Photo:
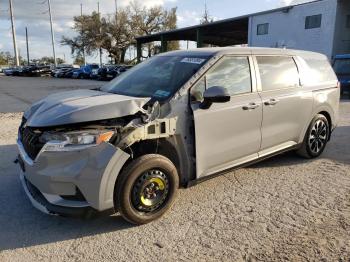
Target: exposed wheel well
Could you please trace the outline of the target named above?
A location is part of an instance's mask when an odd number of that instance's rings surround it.
[[[139,157],[148,154],[158,154],[163,156],[167,158],[176,166],[178,174],[180,175],[181,174],[180,165],[180,159],[177,152],[176,148],[167,140],[163,138],[161,139],[156,139],[141,141],[132,145],[131,147],[125,149],[125,151],[129,153],[131,156],[124,166],[127,166],[130,162]]]

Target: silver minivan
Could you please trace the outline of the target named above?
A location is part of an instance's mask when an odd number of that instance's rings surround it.
[[[149,59],[97,90],[80,90],[54,94],[34,104],[25,112],[19,129],[18,142],[21,179],[25,191],[34,206],[46,213],[74,216],[82,216],[98,211],[115,210],[131,223],[144,224],[160,217],[170,208],[179,187],[187,187],[212,177],[286,151],[294,150],[305,158],[314,158],[321,155],[337,124],[340,92],[337,78],[325,55],[310,52],[280,49],[254,48],[210,48],[165,53]]]

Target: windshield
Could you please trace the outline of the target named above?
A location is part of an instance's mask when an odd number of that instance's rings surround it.
[[[350,76],[350,59],[337,59],[339,60],[335,60],[334,67],[335,72],[338,74],[349,74]]]
[[[159,101],[168,99],[186,83],[205,63],[209,57],[202,57],[164,56],[158,56],[151,58],[124,73],[100,89],[103,91],[123,95],[137,97],[150,97]]]

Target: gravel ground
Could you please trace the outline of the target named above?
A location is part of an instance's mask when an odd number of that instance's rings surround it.
[[[119,215],[106,216],[85,220],[47,216],[34,209],[26,198],[20,184],[17,167],[13,162],[16,156],[16,130],[20,121],[21,113],[0,113],[0,261],[104,261],[108,260],[121,261],[129,260],[136,261],[182,261],[277,261],[286,260],[299,261],[303,260],[350,261],[350,148],[348,144],[350,140],[350,101],[342,101],[341,106],[341,122],[322,157],[316,160],[303,160],[292,153],[288,153],[214,179],[188,189],[182,189],[172,210],[163,219],[147,225],[136,227],[124,222]]]

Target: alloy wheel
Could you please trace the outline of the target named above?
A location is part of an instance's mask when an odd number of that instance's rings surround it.
[[[321,119],[318,119],[314,124],[309,135],[308,143],[310,149],[313,154],[317,154],[323,150],[327,142],[328,136],[328,128],[326,123]]]

